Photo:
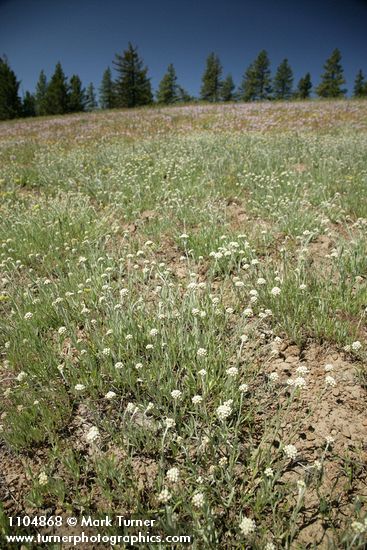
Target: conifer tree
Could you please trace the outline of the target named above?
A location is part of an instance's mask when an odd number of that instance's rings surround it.
[[[116,89],[116,103],[118,107],[133,107],[145,105],[152,103],[152,94],[150,80],[147,76],[148,68],[143,66],[143,62],[139,55],[136,47],[129,43],[127,48],[122,55],[116,54],[114,64],[117,72]]]
[[[178,101],[183,103],[187,103],[193,101],[194,98],[185,90],[182,86],[178,85]]]
[[[202,79],[202,83],[200,95],[201,99],[206,101],[213,102],[219,101],[221,92],[222,83],[221,79],[222,73],[222,67],[219,58],[216,54],[212,52],[209,55],[206,62],[206,68],[203,75]]]
[[[32,94],[28,91],[26,91],[23,99],[22,106],[22,116],[27,117],[31,117],[36,116],[36,104],[34,95]]]
[[[240,90],[240,96],[244,101],[248,101],[270,99],[272,90],[271,83],[270,62],[266,51],[262,50],[258,55],[254,62],[249,66],[244,75]]]
[[[255,61],[254,66],[254,75],[256,83],[256,89],[257,99],[262,100],[270,98],[272,90],[271,86],[271,82],[270,63],[267,52],[264,50],[262,50]]]
[[[227,102],[234,101],[235,99],[235,95],[234,93],[235,87],[232,76],[229,74],[224,80],[222,85],[221,92],[221,97],[222,101]]]
[[[47,114],[46,96],[47,90],[47,79],[45,74],[43,70],[41,70],[38,81],[36,86],[35,101],[36,116],[41,116]]]
[[[45,100],[46,110],[46,114],[63,114],[68,112],[69,102],[67,80],[60,62],[58,62],[55,68],[55,71],[47,88]]]
[[[307,72],[305,76],[300,79],[297,86],[296,97],[300,99],[308,99],[310,96],[312,88],[311,76],[309,72]]]
[[[171,104],[177,102],[179,99],[179,87],[177,83],[177,76],[173,64],[170,64],[167,69],[166,73],[163,77],[159,85],[157,93],[157,102],[160,104]]]
[[[6,58],[0,58],[0,120],[12,119],[21,115],[22,107],[20,98],[18,94],[19,87],[19,83],[14,72],[10,67]]]
[[[342,86],[345,82],[343,74],[343,69],[341,63],[341,54],[339,50],[335,49],[327,60],[324,66],[324,71],[321,82],[317,88],[317,93],[320,97],[327,98],[337,98],[345,95],[346,91]]]
[[[353,97],[358,98],[367,96],[367,82],[364,77],[362,70],[360,69],[357,74],[355,79],[353,93]]]
[[[101,109],[112,109],[115,105],[115,97],[114,82],[113,84],[111,69],[108,67],[103,74],[102,80],[99,92],[100,104]]]
[[[253,62],[246,70],[238,93],[241,100],[248,102],[248,101],[252,101],[256,99],[256,90],[257,90],[255,73],[254,68]]]
[[[85,110],[85,104],[86,100],[84,88],[83,90],[82,85],[81,78],[77,75],[72,75],[70,79],[69,93],[68,100],[68,112],[81,112]]]
[[[288,99],[292,96],[293,76],[293,72],[291,68],[287,59],[284,59],[280,64],[277,69],[274,79],[273,83],[274,97],[276,99]]]
[[[97,103],[95,91],[93,83],[90,83],[87,88],[85,94],[85,110],[89,112],[96,110],[98,106],[98,103]]]

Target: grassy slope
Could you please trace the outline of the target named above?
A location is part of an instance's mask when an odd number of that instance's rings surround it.
[[[320,535],[319,547],[355,548],[364,543],[351,521],[363,521],[365,511],[360,484],[364,476],[361,438],[326,445],[322,428],[311,450],[302,449],[300,422],[309,403],[317,409],[322,401],[330,399],[330,414],[338,410],[338,391],[346,391],[343,372],[353,367],[350,385],[358,394],[358,406],[365,409],[365,374],[361,365],[366,350],[367,102],[315,102],[310,103],[209,106],[112,112],[0,124],[0,227],[2,280],[0,292],[3,399],[1,409],[3,467],[25,474],[22,485],[10,483],[4,493],[6,512],[104,510],[158,518],[160,532],[194,534],[194,548],[243,547],[263,548],[271,542],[282,548],[302,548]],[[336,358],[335,390],[317,370]],[[301,374],[296,368],[307,367],[306,390],[286,384]],[[245,535],[239,527],[243,516],[256,520],[256,532]],[[292,462],[283,451],[288,444],[295,444],[300,454]],[[343,482],[341,487],[332,483],[326,472],[330,468]],[[170,467],[179,469],[178,482],[166,478]],[[271,372],[277,372],[279,380],[271,383]],[[96,440],[87,441],[95,426]],[[168,429],[166,419],[174,419],[175,425]],[[313,466],[315,458],[322,463],[321,470]],[[192,397],[199,395],[203,400],[193,404]],[[227,418],[220,407],[227,402]],[[351,458],[357,466],[350,475]],[[263,472],[272,467],[271,478]]]

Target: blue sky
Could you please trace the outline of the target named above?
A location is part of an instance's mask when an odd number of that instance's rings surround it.
[[[51,76],[56,62],[60,60],[67,75],[78,73],[85,85],[92,81],[98,88],[104,70],[112,61],[116,52],[121,53],[129,41],[138,46],[140,53],[148,67],[154,90],[170,62],[174,63],[180,84],[193,94],[198,94],[206,57],[210,51],[215,51],[221,59],[225,74],[231,72],[235,82],[239,84],[244,71],[262,48],[269,52],[273,71],[283,58],[287,56],[293,68],[296,82],[307,70],[311,72],[313,83],[318,83],[324,61],[335,47],[341,48],[347,85],[351,91],[356,72],[360,67],[367,76],[367,0],[179,0],[0,0],[0,55],[5,53],[21,84],[21,91],[29,90],[33,91],[41,69]]]

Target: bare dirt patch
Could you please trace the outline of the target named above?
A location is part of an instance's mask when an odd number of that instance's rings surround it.
[[[367,389],[361,385],[357,372],[358,365],[352,362],[349,357],[332,348],[311,343],[303,350],[292,344],[284,343],[279,349],[278,356],[272,360],[266,368],[266,376],[275,371],[279,377],[277,384],[280,402],[284,406],[294,388],[286,383],[301,376],[306,380],[306,387],[297,391],[278,427],[275,442],[277,447],[281,442],[286,443],[291,442],[296,445],[298,453],[297,458],[282,476],[281,482],[295,484],[300,480],[306,480],[306,488],[299,522],[300,530],[293,548],[311,548],[316,544],[318,548],[334,548],[331,544],[333,537],[331,526],[345,528],[354,514],[356,505],[364,507],[367,496]],[[269,418],[276,415],[276,407],[271,405],[269,399],[264,415]],[[291,505],[296,506],[298,493],[296,488]],[[307,374],[296,370],[300,367],[307,368]],[[335,380],[335,386],[331,380],[327,384],[326,380],[328,376]],[[323,515],[320,511],[323,505],[325,509]],[[316,477],[320,481],[315,483]]]

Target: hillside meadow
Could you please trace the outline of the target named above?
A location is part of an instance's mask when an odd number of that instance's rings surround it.
[[[0,394],[0,533],[10,534],[8,516],[108,514],[156,520],[151,534],[192,536],[191,544],[145,544],[146,548],[241,549],[363,549],[367,541],[367,374],[367,101],[348,100],[189,106],[112,111],[0,123]],[[36,533],[41,528],[23,526],[18,533]],[[123,533],[115,527],[106,527],[103,533]]]

